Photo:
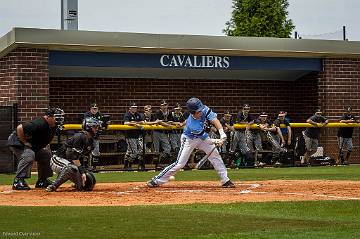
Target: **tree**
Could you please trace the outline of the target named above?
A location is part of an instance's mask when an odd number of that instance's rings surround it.
[[[226,35],[231,36],[273,37],[285,38],[289,38],[293,29],[295,28],[291,19],[287,19],[288,12],[286,8],[290,5],[287,0],[233,0],[233,9],[231,21],[226,22],[226,27],[223,31]]]

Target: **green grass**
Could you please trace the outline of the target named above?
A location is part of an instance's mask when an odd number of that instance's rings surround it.
[[[35,238],[182,238],[307,238],[360,238],[360,203],[356,201],[320,201],[318,202],[277,202],[255,203],[221,204],[202,204],[167,206],[103,207],[0,207],[0,215],[7,215],[0,218],[0,233],[5,232],[36,232],[41,234]]]
[[[293,179],[298,180],[309,180],[313,179],[334,180],[360,180],[360,165],[350,165],[352,166],[334,167],[327,166],[321,167],[310,167],[274,168],[245,169],[233,170],[228,170],[229,176],[235,181],[240,180],[244,181],[259,180],[274,180],[276,179],[289,180]],[[147,181],[159,172],[113,172],[111,173],[96,173],[97,182],[128,182]],[[185,181],[202,180],[218,180],[217,173],[213,170],[198,170],[196,171],[184,171],[180,172],[176,175],[176,179]],[[11,183],[15,175],[0,174],[0,185],[11,184]],[[27,180],[29,183],[34,184],[36,180],[37,176],[33,175],[31,179]]]
[[[104,207],[12,207],[4,206],[0,207],[0,237],[7,238],[17,238],[13,236],[6,236],[5,233],[28,232],[41,233],[30,238],[155,238],[241,238],[248,239],[262,238],[266,239],[289,238],[309,239],[316,238],[336,239],[343,238],[360,238],[360,201],[305,201],[303,202],[275,202],[253,203],[211,204],[201,204],[158,206]],[[360,180],[360,166],[353,165],[349,167],[276,168],[229,170],[229,174],[232,179],[245,181],[252,180],[297,179]],[[115,182],[146,181],[158,172],[125,172],[123,173],[96,173],[97,182]],[[214,170],[180,171],[176,176],[176,180],[218,180],[217,175]],[[14,176],[1,174],[0,179],[0,184],[10,184]],[[34,175],[27,181],[33,184],[38,176]]]

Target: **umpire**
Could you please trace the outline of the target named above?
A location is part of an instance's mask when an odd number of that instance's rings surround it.
[[[48,178],[53,175],[50,165],[51,151],[45,147],[51,142],[56,132],[57,126],[62,124],[64,119],[64,111],[59,108],[48,108],[46,111],[44,116],[17,126],[17,129],[8,137],[8,144],[11,150],[18,160],[18,166],[15,178],[13,184],[13,190],[31,190],[24,178],[30,178],[32,165],[34,160],[37,161],[38,177],[35,187],[38,188],[45,188],[52,183]]]

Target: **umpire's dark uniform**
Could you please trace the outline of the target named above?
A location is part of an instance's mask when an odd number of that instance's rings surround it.
[[[24,179],[31,177],[31,170],[34,159],[37,161],[38,175],[38,180],[36,184],[36,188],[43,188],[48,186],[51,182],[47,178],[53,175],[50,165],[51,151],[45,148],[52,140],[56,132],[57,127],[55,124],[54,114],[50,112],[49,115],[22,124],[22,129],[26,139],[29,144],[25,145],[18,137],[19,127],[8,137],[8,144],[11,150],[19,161],[17,170],[13,185],[13,190],[29,190],[30,188],[27,184]],[[53,118],[52,119],[55,125],[51,126],[45,117]]]

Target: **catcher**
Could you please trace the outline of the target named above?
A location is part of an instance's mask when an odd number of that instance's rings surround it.
[[[102,122],[95,118],[88,118],[84,120],[83,127],[83,131],[76,133],[63,144],[52,157],[50,163],[52,170],[58,174],[57,179],[50,185],[46,189],[46,191],[51,192],[56,191],[59,186],[69,180],[73,182],[77,191],[92,191],[96,183],[94,175],[86,170],[82,164],[84,158],[89,156],[94,148],[94,137],[95,139]]]

